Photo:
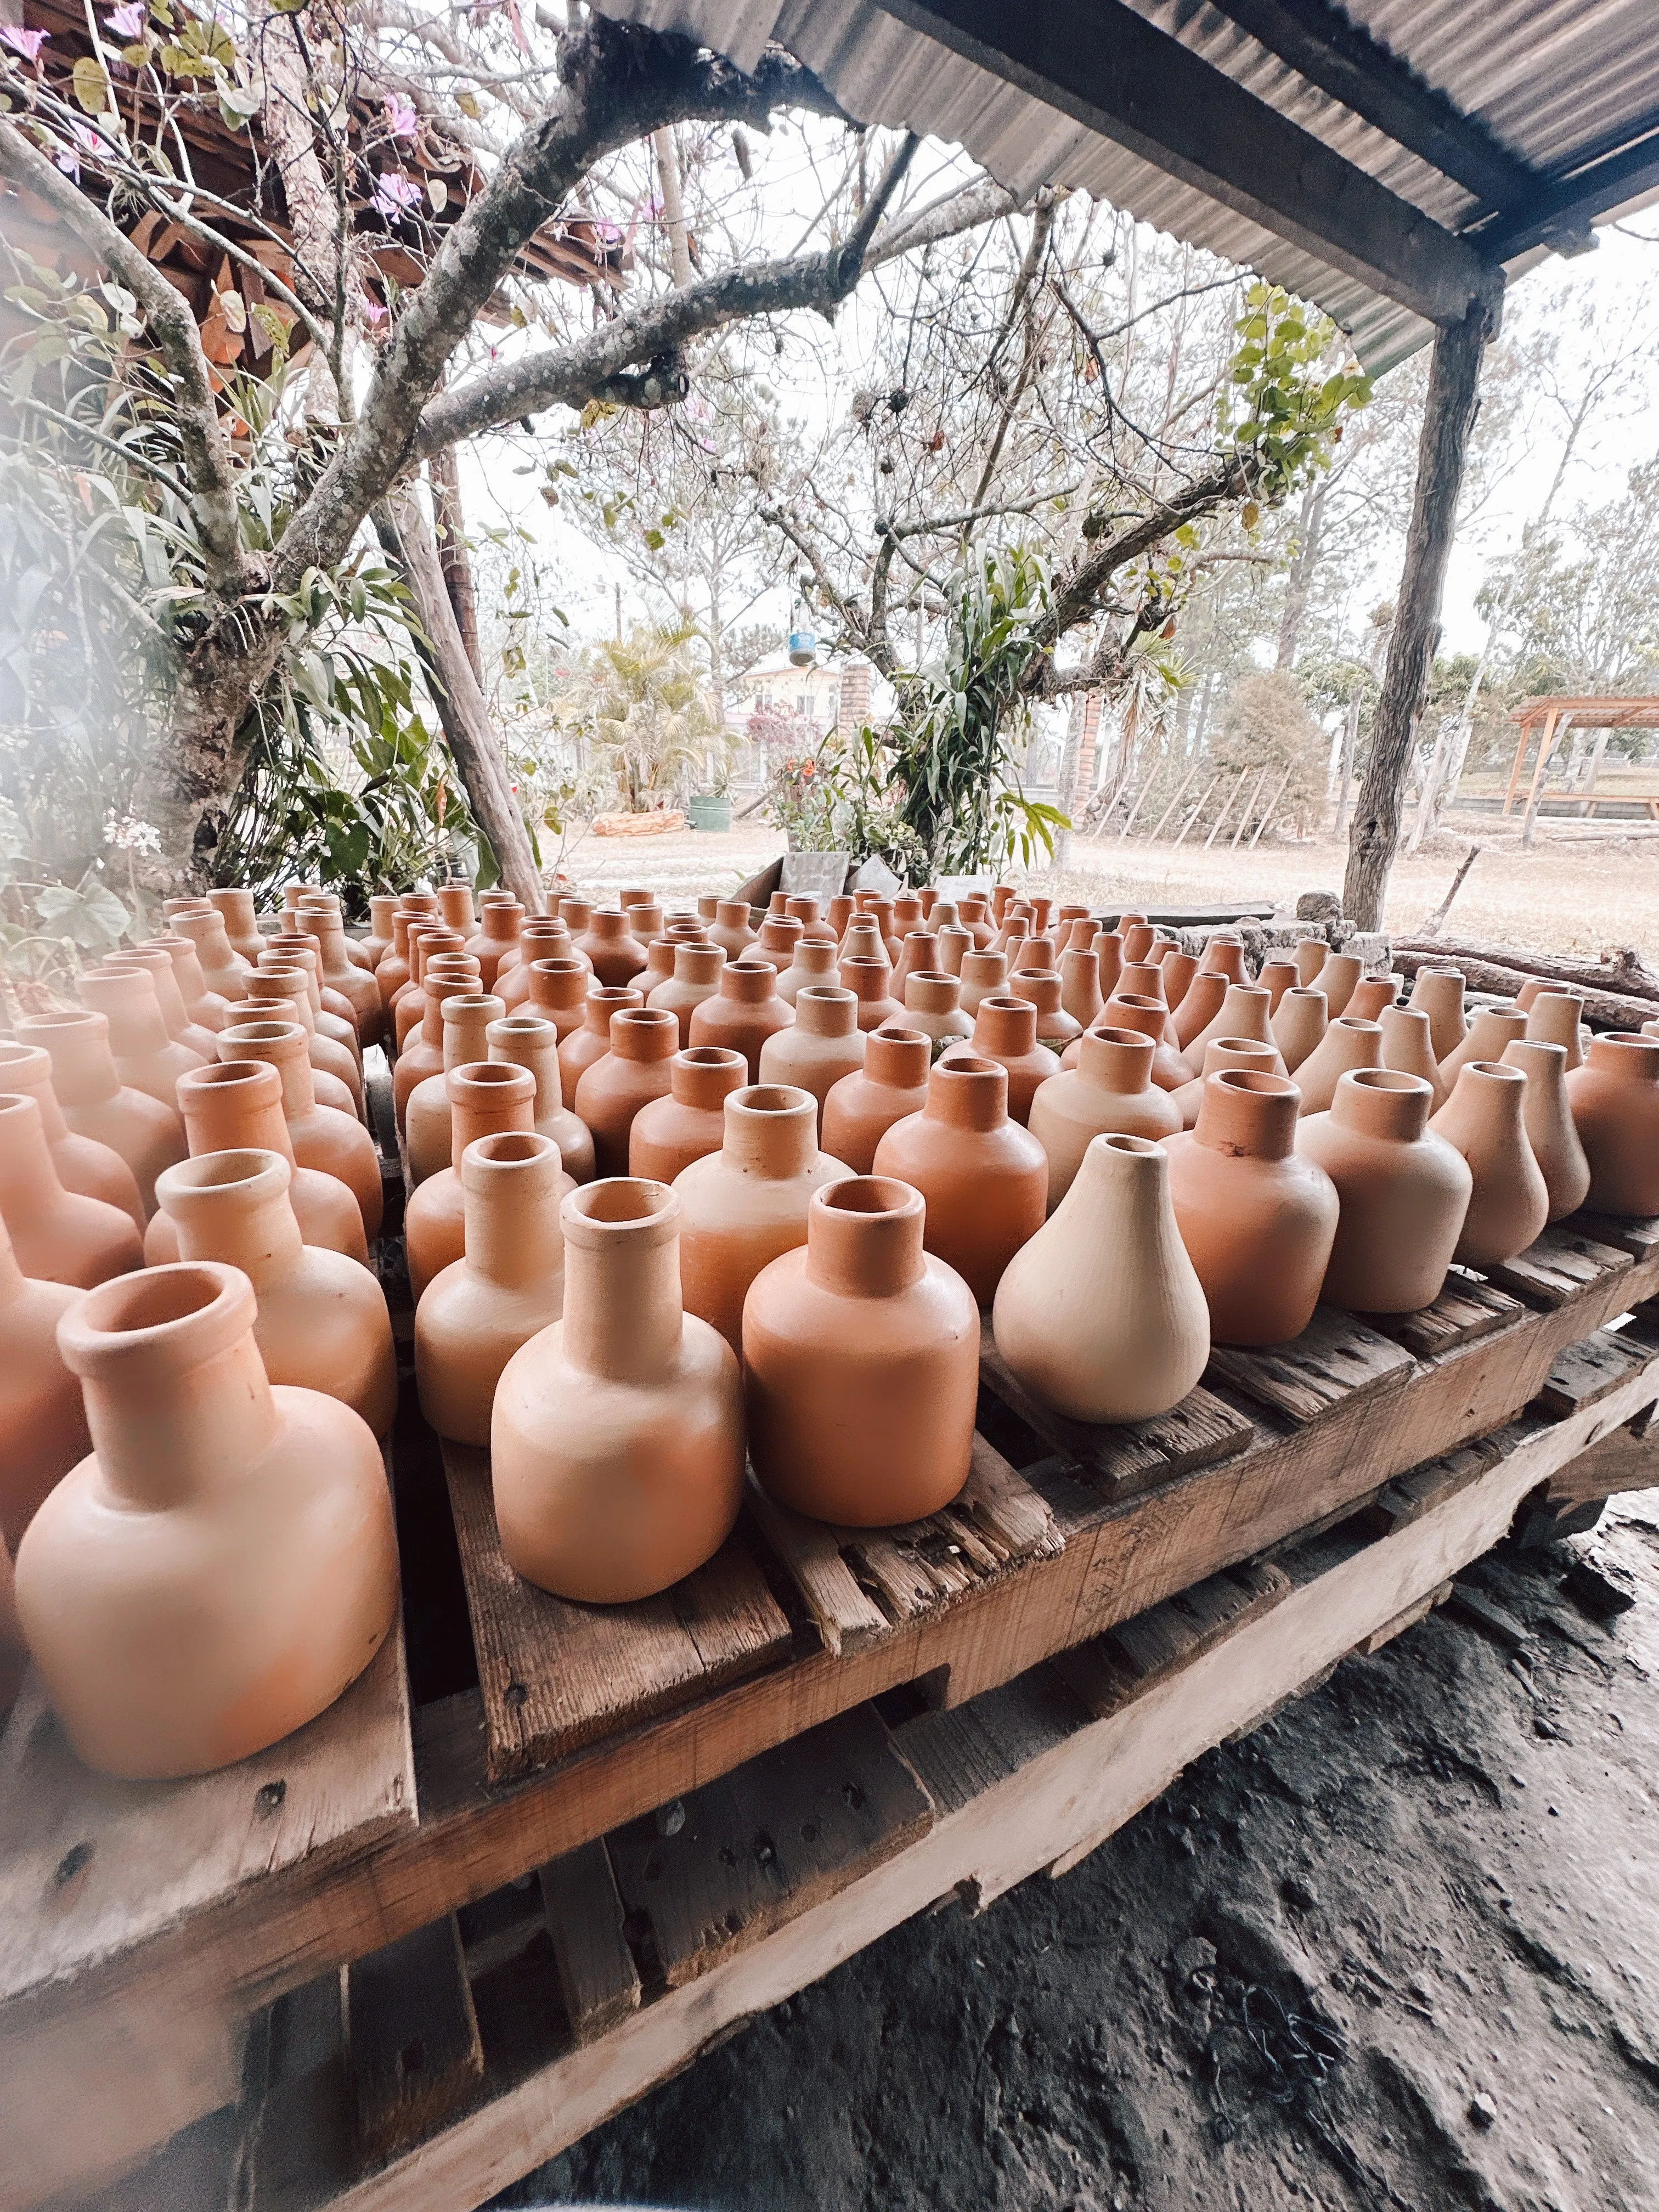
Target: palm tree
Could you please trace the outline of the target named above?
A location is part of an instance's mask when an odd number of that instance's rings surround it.
[[[561,724],[592,744],[598,763],[614,776],[620,803],[628,811],[644,812],[707,778],[714,755],[717,769],[724,765],[731,744],[689,647],[693,634],[690,628],[635,627],[626,638],[591,646],[580,654],[555,705]]]

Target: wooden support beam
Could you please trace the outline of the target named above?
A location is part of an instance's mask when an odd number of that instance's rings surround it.
[[[1596,221],[1654,192],[1659,184],[1659,113],[1651,110],[1621,132],[1622,144],[1589,165],[1581,165],[1571,177],[1544,185],[1527,206],[1511,210],[1476,234],[1479,246],[1496,261],[1508,261],[1542,243],[1562,251],[1580,250],[1591,242],[1587,234]]]

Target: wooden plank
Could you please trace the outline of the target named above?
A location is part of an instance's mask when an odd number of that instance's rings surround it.
[[[1310,1422],[1357,1397],[1403,1386],[1413,1368],[1412,1355],[1358,1316],[1321,1305],[1306,1331],[1289,1345],[1261,1349],[1213,1346],[1209,1370],[1262,1405],[1296,1422]]]
[[[1651,1407],[1630,1421],[1619,1426],[1568,1463],[1551,1480],[1545,1502],[1553,1508],[1583,1506],[1614,1495],[1659,1486],[1659,1429],[1656,1429]]]
[[[407,2148],[447,2120],[474,2095],[483,2075],[483,2051],[456,1920],[452,1914],[355,1963],[347,1970],[345,1996],[349,2065],[355,2092],[359,2139],[367,2155],[381,2160]]]
[[[805,1601],[827,1650],[836,1656],[854,1652],[889,1632],[891,1624],[887,1615],[866,1591],[845,1560],[836,1531],[777,1504],[761,1490],[750,1474],[746,1506],[773,1554],[785,1568]]]
[[[489,1732],[489,1779],[506,1780],[610,1735],[616,1735],[762,1668],[788,1653],[793,1632],[739,1532],[704,1568],[659,1597],[619,1607],[582,1606],[558,1599],[520,1578],[501,1553],[494,1511],[487,1452],[445,1443],[443,1453]]]
[[[606,1839],[620,1893],[665,1987],[679,1987],[902,1850],[926,1833],[933,1820],[933,1805],[872,1708],[865,1706],[769,1752],[682,1800],[684,1819],[669,1832],[653,1815],[634,1821]]]
[[[1565,1307],[1604,1279],[1619,1275],[1633,1267],[1632,1255],[1583,1233],[1572,1219],[1547,1229],[1530,1248],[1508,1262],[1485,1271],[1490,1281],[1527,1302],[1549,1309]]]
[[[1634,1261],[1650,1261],[1659,1255],[1659,1218],[1623,1218],[1584,1212],[1574,1218],[1586,1236],[1613,1249],[1628,1253]]]
[[[1260,1613],[1281,1601],[1292,1585],[1281,1568],[1267,1562],[1249,1562],[1211,1577],[1109,1631],[1106,1635],[1060,1655],[1051,1663],[1092,1717],[1101,1720],[1152,1686],[1191,1664]]]
[[[640,2004],[640,1977],[624,1934],[624,1911],[605,1841],[596,1838],[541,1868],[539,1886],[561,1994],[572,2035],[578,2043],[591,2041],[607,2032]]]
[[[1075,1421],[1044,1405],[1017,1378],[998,1350],[988,1320],[981,1333],[981,1370],[982,1382],[1040,1437],[1072,1461],[1112,1498],[1127,1497],[1193,1468],[1211,1464],[1243,1448],[1254,1432],[1249,1419],[1200,1387],[1168,1414],[1152,1420],[1120,1425],[1087,1424]]]
[[[1565,1350],[1557,1358],[1538,1396],[1537,1404],[1540,1412],[1559,1418],[1602,1399],[1644,1364],[1652,1353],[1648,1346],[1608,1330],[1601,1330]]]
[[[1420,1622],[1438,1605],[1444,1602],[1451,1595],[1454,1585],[1449,1579],[1415,1601],[1392,1619],[1373,1630],[1354,1646],[1355,1656],[1371,1656],[1407,1630]]]
[[[1391,1481],[1366,1510],[1367,1522],[1379,1534],[1390,1534],[1434,1510],[1485,1474],[1502,1455],[1490,1440],[1480,1440],[1426,1462]]]
[[[1455,1269],[1449,1277],[1443,1291],[1431,1305],[1411,1315],[1373,1317],[1373,1325],[1420,1359],[1431,1358],[1458,1346],[1486,1336],[1516,1319],[1522,1309],[1519,1301],[1491,1285]]]

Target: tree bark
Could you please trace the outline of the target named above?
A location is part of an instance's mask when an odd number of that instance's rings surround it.
[[[1469,988],[1510,998],[1529,980],[1534,980],[1527,972],[1449,951],[1444,947],[1425,951],[1405,949],[1396,945],[1392,954],[1395,966],[1410,981],[1421,969],[1455,965],[1462,974]],[[1570,986],[1583,1000],[1583,1019],[1595,1029],[1639,1032],[1644,1022],[1655,1016],[1651,1001],[1573,984]]]
[[[1304,495],[1298,525],[1300,532],[1297,550],[1289,570],[1276,651],[1276,671],[1287,673],[1293,671],[1316,569],[1325,504],[1328,495],[1328,479],[1322,478],[1309,486]]]
[[[1633,947],[1618,947],[1606,960],[1594,961],[1567,955],[1544,955],[1526,949],[1455,939],[1437,941],[1433,949],[1443,958],[1460,965],[1466,958],[1515,969],[1522,974],[1547,978],[1572,990],[1602,991],[1651,1001],[1659,1012],[1659,974],[1648,968]],[[1413,937],[1395,941],[1401,950],[1428,950],[1426,941]]]
[[[1443,328],[1437,334],[1420,439],[1415,491],[1395,621],[1352,833],[1343,901],[1344,911],[1364,930],[1379,927],[1388,878],[1398,848],[1403,798],[1419,717],[1425,699],[1449,550],[1485,348],[1496,324],[1501,294],[1497,279],[1492,297],[1475,301],[1463,321]]]
[[[490,841],[502,878],[532,915],[544,912],[544,895],[538,870],[479,685],[469,663],[445,586],[432,531],[413,491],[404,489],[389,497],[385,510],[392,546],[429,641],[428,670],[443,728],[475,817]]]
[[[440,562],[446,590],[465,654],[475,678],[482,684],[483,668],[479,643],[475,586],[466,542],[459,480],[458,454],[453,447],[434,453],[427,465],[432,489]]]

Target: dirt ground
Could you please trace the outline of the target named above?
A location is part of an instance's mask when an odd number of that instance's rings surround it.
[[[1531,852],[1521,848],[1518,829],[1488,816],[1455,817],[1417,855],[1398,861],[1391,878],[1384,922],[1397,933],[1414,930],[1441,902],[1470,842],[1482,848],[1445,925],[1449,935],[1589,954],[1625,943],[1659,958],[1659,837],[1627,836],[1607,823],[1589,841],[1576,829],[1544,823]],[[1075,840],[1069,870],[1036,872],[1030,879],[1042,889],[1101,903],[1200,904],[1271,896],[1290,908],[1305,890],[1341,890],[1346,848],[1328,838],[1236,851],[1106,840]],[[638,841],[584,837],[567,856],[567,872],[582,885],[651,884],[679,899],[708,890],[729,890],[783,850],[780,834],[755,822],[723,835],[687,832]]]
[[[1274,2212],[1282,2206],[1358,2212],[1642,2212],[1659,2205],[1659,1496],[1612,1510],[1595,1535],[1541,1553],[1498,1553],[1468,1577],[1526,1632],[1516,1652],[1449,1607],[1237,1743],[1218,1749],[1063,1881],[1036,1876],[973,1919],[957,1909],[907,1924],[497,2200],[501,2207],[591,2200],[760,2212]],[[1561,1587],[1564,1571],[1586,1552],[1633,1577],[1635,1608],[1604,1626]]]

